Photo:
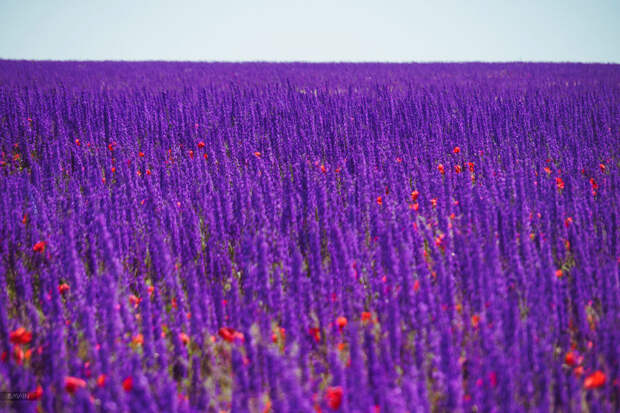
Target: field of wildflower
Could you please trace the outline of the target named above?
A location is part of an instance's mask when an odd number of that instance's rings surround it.
[[[620,216],[620,65],[580,64],[341,64],[46,62],[0,61],[0,380],[0,411],[51,412],[446,412],[611,412],[620,410]],[[10,392],[23,392],[25,400],[7,400]]]

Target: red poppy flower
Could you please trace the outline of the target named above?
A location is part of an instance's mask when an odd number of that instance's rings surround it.
[[[261,152],[256,151],[255,153],[254,151],[254,155],[258,158],[262,157],[261,156]]]
[[[456,173],[458,174],[462,172],[462,168],[461,165],[455,165],[455,167],[454,168]]]
[[[594,178],[590,178],[589,182],[590,182],[592,189],[598,189],[598,185],[595,180]]]
[[[72,394],[76,392],[79,388],[83,388],[86,387],[86,382],[80,378],[69,376],[68,375],[65,379],[65,387],[66,391]]]
[[[127,392],[131,391],[133,387],[133,378],[130,376],[123,380],[122,385],[123,389]]]
[[[418,198],[419,196],[419,191],[415,190],[411,192],[411,198],[414,203]]]
[[[437,167],[437,168],[442,175],[446,174],[445,173],[445,170],[443,164],[439,164]]]
[[[555,271],[555,274],[557,278],[562,278],[563,274],[563,271],[560,269],[559,269]]]
[[[97,378],[96,382],[98,387],[102,388],[103,386],[104,388],[105,384],[107,377],[105,374],[100,374]]]
[[[418,292],[420,288],[420,284],[419,280],[415,280],[413,287],[414,292]]]
[[[43,253],[45,250],[46,246],[46,242],[44,241],[39,241],[33,245],[33,251],[36,252]]]
[[[378,196],[376,200],[377,204],[381,206],[382,204],[382,197],[380,196]]]
[[[24,328],[23,327],[19,327],[19,328],[11,332],[10,331],[9,337],[10,341],[15,344],[26,344],[30,342],[32,338],[32,333],[28,331]]]
[[[365,311],[361,313],[361,318],[362,322],[366,322],[371,321],[372,316],[371,312],[369,312]]]
[[[342,331],[343,328],[346,327],[346,326],[348,322],[346,317],[342,316],[341,316],[336,319],[336,324],[338,328]]]
[[[455,148],[454,146],[453,153],[458,154],[456,153],[460,153],[461,150],[459,146],[456,146]]]
[[[15,361],[20,365],[24,357],[24,353],[20,345],[15,345],[13,349],[13,354]]]
[[[199,141],[197,146],[199,147],[197,148],[204,148],[206,146],[204,142],[205,141]]]
[[[575,365],[577,360],[575,354],[571,351],[570,351],[566,353],[565,358],[565,364],[569,365],[567,366],[571,366]]]
[[[63,283],[58,286],[58,290],[60,294],[64,294],[66,292],[70,290],[70,286],[66,283]]]
[[[476,328],[478,327],[480,320],[480,316],[478,315],[473,315],[471,318],[471,322],[473,327]]]
[[[232,328],[228,327],[223,327],[219,329],[218,334],[226,341],[233,343],[235,340],[244,341],[244,335],[241,333]]]
[[[470,172],[474,172],[475,168],[474,163],[472,162],[468,162],[467,164],[470,171]]]
[[[309,333],[314,339],[318,344],[321,340],[321,336],[320,329],[316,327],[313,327],[309,329]]]
[[[190,342],[190,339],[188,335],[183,332],[182,332],[180,333],[179,334],[179,338],[182,343],[186,345]]]
[[[585,381],[584,382],[584,387],[587,389],[601,388],[605,383],[606,381],[606,376],[602,371],[598,370],[586,377]]]
[[[41,386],[39,385],[37,385],[36,389],[33,391],[28,393],[27,398],[32,401],[33,400],[37,400],[41,398],[43,394],[43,390]]]
[[[139,154],[139,157],[143,157],[146,155],[142,152],[139,152],[138,156]]]
[[[142,334],[136,334],[132,339],[132,344],[135,345],[142,345],[144,342],[144,338]]]
[[[137,307],[142,300],[142,299],[132,294],[129,297],[129,302],[136,307]]]
[[[563,190],[565,186],[564,182],[561,177],[556,177],[556,185],[558,189],[559,190]]]
[[[331,386],[326,389],[326,398],[328,406],[333,410],[338,410],[342,404],[343,392],[342,387],[338,386]]]

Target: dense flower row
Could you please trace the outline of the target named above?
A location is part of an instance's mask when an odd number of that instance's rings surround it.
[[[47,411],[399,412],[404,411],[612,411],[620,409],[620,304],[618,227],[620,123],[620,68],[616,65],[491,64],[437,65],[340,64],[42,63],[4,61],[0,71],[0,391],[26,391],[31,402],[0,407]]]

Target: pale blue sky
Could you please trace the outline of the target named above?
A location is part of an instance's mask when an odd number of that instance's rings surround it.
[[[11,59],[102,60],[302,61],[545,61],[620,62],[620,0],[531,0],[410,1],[383,0],[330,1],[270,0],[173,1],[89,0],[0,0],[0,58]]]

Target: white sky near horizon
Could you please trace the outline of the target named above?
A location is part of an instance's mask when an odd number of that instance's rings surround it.
[[[451,1],[341,0],[194,1],[68,0],[0,0],[0,59],[67,60],[178,60],[201,61],[421,61],[559,61],[620,63],[620,0],[564,1],[538,0]]]

